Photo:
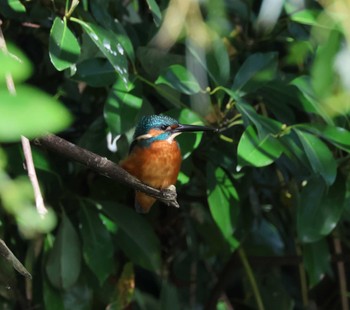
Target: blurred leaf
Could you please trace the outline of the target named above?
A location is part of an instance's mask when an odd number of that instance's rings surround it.
[[[105,105],[104,112],[104,116],[107,123],[109,127],[113,134],[121,134],[132,128],[136,125],[136,118],[141,108],[143,99],[137,96],[132,94],[127,90],[125,88],[123,84],[122,86],[119,80],[114,85],[110,92]]]
[[[154,83],[158,85],[161,84],[165,84],[178,91],[185,94],[189,95],[197,93],[201,90],[200,86],[194,76],[184,67],[180,65],[172,65],[164,70],[160,75]]]
[[[253,126],[248,126],[242,136],[238,145],[237,156],[238,154],[238,166],[243,167],[249,165],[257,167],[262,167],[268,165],[272,163],[279,158],[283,150],[278,140],[271,136],[267,135],[263,139],[259,139]]]
[[[160,295],[161,309],[170,309],[168,310],[174,309],[174,310],[182,308],[179,299],[177,289],[176,287],[169,283],[166,282],[162,284]]]
[[[276,73],[277,67],[277,52],[271,52],[269,53],[257,53],[252,55],[247,58],[236,74],[232,87],[232,89],[236,91],[241,90],[247,92],[251,92],[261,86],[265,83],[273,79]]]
[[[303,259],[304,265],[308,275],[309,281],[309,286],[313,287],[317,284],[324,278],[326,274],[331,272],[330,259],[330,255],[329,250],[326,239],[321,239],[320,241],[313,243],[303,245]]]
[[[311,134],[295,129],[294,130],[298,136],[302,144],[305,151],[310,164],[315,174],[320,174],[325,181],[327,185],[332,185],[335,180],[337,172],[337,165],[335,160],[331,152],[325,144],[318,138]]]
[[[212,216],[214,220],[224,236],[229,242],[232,248],[234,248],[238,245],[233,236],[237,224],[239,209],[239,198],[236,190],[230,179],[222,168],[216,168],[209,163],[207,166],[207,184],[208,202]]]
[[[297,211],[297,230],[299,239],[303,242],[315,242],[328,235],[336,226],[344,209],[345,189],[345,182],[342,177],[338,177],[336,183],[328,189],[321,177],[315,178],[308,180],[307,184],[300,193],[299,205]]]
[[[334,72],[334,58],[339,49],[341,35],[336,31],[331,31],[328,40],[323,44],[319,46],[316,53],[316,57],[313,64],[311,75],[312,75],[312,80],[311,78],[313,88],[317,97],[323,99],[329,95],[332,91],[333,86],[335,77]]]
[[[208,66],[209,70],[215,75],[217,80],[220,81],[217,85],[225,85],[230,77],[230,61],[227,49],[222,38],[216,38],[213,42],[210,52],[207,58]]]
[[[81,223],[80,230],[83,243],[83,256],[86,263],[99,280],[101,286],[113,270],[113,255],[114,249],[111,236],[99,218],[97,210],[92,210],[92,205],[88,203],[83,203],[80,213],[80,217]]]
[[[76,73],[72,77],[72,79],[86,82],[89,86],[96,87],[101,87],[110,85],[114,83],[117,79],[117,75],[113,67],[108,60],[101,58],[92,58],[84,61],[76,65]]]
[[[107,30],[95,24],[87,23],[80,21],[80,23],[83,27],[89,36],[96,45],[104,55],[110,62],[124,83],[127,84],[128,82],[128,65],[124,49],[118,39],[116,34],[109,30]]]
[[[140,215],[136,213],[133,209],[125,207],[119,204],[103,201],[105,202],[100,202],[103,208],[103,210],[109,217],[115,221],[118,226],[117,240],[119,245],[130,260],[146,269],[158,271],[161,263],[160,258],[160,242],[147,221]]]
[[[115,310],[123,309],[127,308],[127,307],[131,302],[134,294],[135,286],[135,276],[133,267],[132,263],[126,263],[123,268],[121,275],[119,278],[117,286],[118,293],[117,300],[113,305],[106,310],[113,309],[117,309]]]
[[[155,25],[158,27],[159,27],[162,19],[162,15],[158,5],[155,0],[146,0],[150,11],[151,11]]]
[[[10,74],[14,81],[15,82],[20,82],[25,80],[31,75],[32,69],[32,65],[28,59],[21,51],[11,44],[8,44],[7,49],[8,47],[8,53],[4,52],[4,50],[0,49],[0,84],[5,85],[6,81],[6,77]]]
[[[51,284],[56,288],[66,290],[72,286],[77,280],[79,276],[81,267],[81,259],[80,240],[75,230],[67,216],[64,214],[52,249],[50,252],[45,268],[46,272]]]
[[[57,70],[61,71],[69,67],[77,61],[80,54],[80,46],[77,40],[74,35],[67,26],[67,22],[65,18],[63,20],[58,17],[56,17],[52,26],[50,34],[49,47],[49,53],[51,61]]]
[[[312,26],[319,26],[319,23],[317,22],[318,12],[314,10],[306,9],[304,9],[296,12],[290,15],[292,21],[293,20],[295,22]]]
[[[63,300],[60,291],[54,289],[47,280],[44,279],[43,284],[43,296],[44,304],[46,309],[59,310],[63,310],[65,309]]]
[[[26,9],[24,5],[18,0],[9,0],[7,1],[8,5],[12,8],[11,9],[18,13],[25,13],[26,11]]]
[[[47,132],[57,132],[62,130],[70,124],[71,118],[67,110],[57,101],[43,92],[27,86],[17,86],[16,91],[16,95],[12,95],[5,89],[0,89],[0,141],[7,142],[20,140],[21,135],[24,135],[28,138],[34,138]]]

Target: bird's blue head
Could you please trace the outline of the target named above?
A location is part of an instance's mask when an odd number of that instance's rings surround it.
[[[137,124],[133,138],[134,142],[142,146],[149,146],[153,142],[161,140],[167,140],[171,142],[173,138],[182,133],[183,132],[208,131],[216,131],[216,129],[211,128],[203,126],[187,125],[179,124],[178,121],[168,116],[162,115],[151,115],[142,117],[138,124]]]

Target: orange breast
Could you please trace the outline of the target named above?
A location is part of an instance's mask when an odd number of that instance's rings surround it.
[[[124,160],[120,162],[121,166],[130,173],[146,184],[159,189],[165,188],[176,183],[181,164],[181,155],[180,150],[176,141],[170,141],[154,141],[149,148],[142,148],[137,146],[133,149],[130,155]],[[141,207],[148,210],[155,201],[155,199],[138,192],[136,198]]]

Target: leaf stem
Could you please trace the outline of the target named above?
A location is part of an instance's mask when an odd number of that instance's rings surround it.
[[[265,309],[257,283],[252,269],[250,265],[244,250],[241,246],[239,249],[238,247],[238,253],[241,260],[250,284],[256,301],[257,307],[258,310],[263,310]]]

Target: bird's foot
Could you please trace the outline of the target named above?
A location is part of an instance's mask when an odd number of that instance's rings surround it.
[[[177,208],[181,207],[180,206],[176,200],[177,196],[176,187],[174,185],[170,185],[170,186],[161,190],[163,197],[168,200],[172,200],[172,205],[176,207]]]

